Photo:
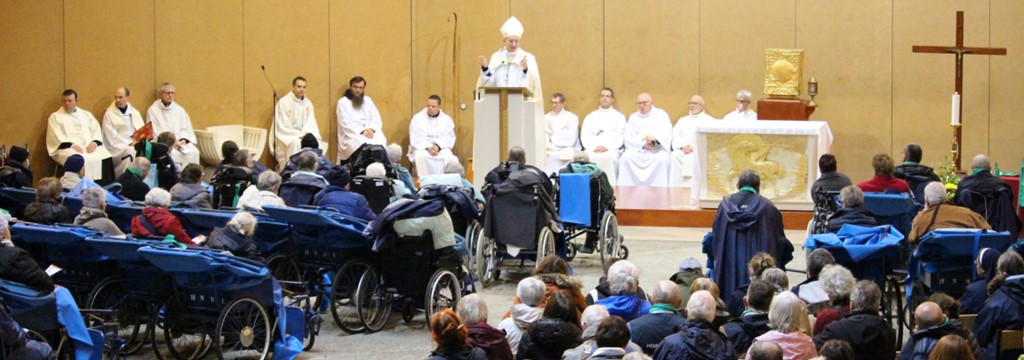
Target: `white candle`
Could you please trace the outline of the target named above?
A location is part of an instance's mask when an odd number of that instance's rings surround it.
[[[960,126],[960,94],[955,92],[952,96],[952,106],[951,125],[956,126]]]

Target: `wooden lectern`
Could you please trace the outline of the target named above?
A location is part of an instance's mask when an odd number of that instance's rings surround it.
[[[540,159],[544,159],[546,150],[542,100],[525,100],[533,94],[525,87],[481,87],[474,105],[473,185],[482,186],[487,173],[506,158],[509,147],[518,146],[525,148],[528,158],[527,163],[541,164]]]
[[[758,120],[808,120],[810,115],[815,111],[816,106],[809,106],[806,100],[795,98],[784,98],[770,97],[758,101],[756,111],[758,116]]]

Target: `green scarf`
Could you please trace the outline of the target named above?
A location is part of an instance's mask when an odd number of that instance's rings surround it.
[[[127,170],[129,172],[141,179],[145,178],[144,177],[139,171],[132,167],[128,167]]]
[[[649,313],[662,312],[666,311],[674,313],[679,313],[680,309],[669,304],[656,303],[658,304],[653,304],[649,312]]]
[[[745,186],[741,188],[738,190],[743,191],[747,191],[752,193],[757,194],[757,192],[753,187],[747,186]]]
[[[919,165],[919,163],[917,162],[909,161],[905,161],[901,164],[904,165]]]
[[[972,170],[972,175],[975,175],[981,172],[988,171],[988,169],[986,168],[976,168]]]

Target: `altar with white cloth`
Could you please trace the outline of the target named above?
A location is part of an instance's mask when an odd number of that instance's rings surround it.
[[[736,184],[740,172],[746,169],[756,170],[761,178],[760,194],[770,199],[781,210],[813,210],[813,202],[810,192],[811,187],[820,174],[817,165],[818,156],[828,152],[833,139],[828,123],[824,121],[772,121],[738,122],[715,120],[706,120],[695,123],[697,161],[693,162],[694,181],[691,190],[691,203],[704,208],[716,208],[723,198],[737,191]]]

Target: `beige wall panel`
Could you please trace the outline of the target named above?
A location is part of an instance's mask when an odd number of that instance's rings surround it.
[[[154,2],[128,2],[112,0],[65,0],[64,13],[65,33],[65,79],[67,87],[75,89],[79,95],[79,106],[91,112],[101,122],[103,113],[112,102],[115,89],[122,85],[143,91],[134,92],[133,103],[141,112],[143,106],[154,99],[145,89],[152,87],[154,72]]]
[[[31,155],[31,166],[36,180],[52,174],[55,164],[46,153],[45,138],[48,116],[60,106],[60,94],[64,87],[63,8],[60,0],[39,1],[0,1],[0,62],[4,68],[0,77],[0,97],[4,102],[0,109],[0,144],[24,146],[29,144]]]
[[[146,98],[146,103],[137,104],[144,112],[157,97],[156,86],[168,80],[176,85],[176,99],[189,113],[194,128],[205,128],[211,126],[244,123],[243,94],[243,4],[241,0],[208,1],[198,0],[156,0],[156,12],[160,15],[156,19],[156,73],[150,87],[139,92],[136,102]]]
[[[304,1],[301,6],[294,6],[295,2],[280,0],[268,1],[249,1],[243,3],[243,51],[244,113],[246,125],[270,129],[272,121],[274,105],[271,90],[259,66],[264,65],[279,96],[283,96],[290,91],[292,78],[301,75],[308,80],[307,96],[313,103],[321,135],[327,138],[333,125],[331,120],[334,108],[331,104],[329,82],[329,27],[328,4],[327,0],[313,1]],[[262,159],[265,164],[272,164],[269,145]],[[337,149],[332,146],[330,153]]]
[[[892,131],[892,10],[890,1],[880,0],[853,2],[829,2],[798,0],[796,7],[796,47],[805,49],[805,78],[815,75],[819,83],[820,94],[815,98],[819,106],[811,118],[815,120],[827,120],[835,138],[831,152],[838,157],[841,171],[857,182],[872,176],[870,164],[873,154],[889,151]]]
[[[550,111],[550,97],[557,92],[562,92],[567,98],[568,109],[582,118],[597,107],[597,98],[603,79],[603,25],[604,7],[602,2],[590,0],[565,0],[556,2],[539,0],[513,0],[511,6],[513,15],[520,19],[524,24],[530,24],[525,33],[524,46],[537,57],[541,71],[544,94],[545,111]]]
[[[700,6],[700,38],[699,51],[700,78],[699,91],[706,101],[706,112],[719,119],[736,108],[735,96],[739,89],[746,88],[754,94],[754,102],[763,97],[764,61],[764,48],[794,48],[795,1],[789,0],[751,1],[737,0],[721,1],[701,1]],[[685,101],[674,105],[673,120],[689,112]],[[694,93],[681,95],[689,97]]]
[[[465,165],[472,156],[473,132],[473,96],[480,69],[477,57],[481,55],[488,57],[502,46],[502,38],[499,29],[508,17],[508,1],[497,1],[418,0],[412,2],[413,38],[412,60],[413,86],[410,115],[421,110],[425,105],[425,99],[431,94],[438,94],[443,98],[442,110],[451,115],[456,125],[457,141],[453,151]],[[532,52],[532,43],[543,37],[532,23],[523,21],[525,29],[522,48]],[[406,119],[402,146],[408,147],[408,121]],[[545,75],[545,59],[538,59],[541,75]],[[459,110],[459,104],[467,104],[466,110]],[[457,14],[457,35],[455,30],[456,23],[452,13]],[[453,57],[456,66],[453,72]]]
[[[991,56],[991,69],[990,98],[991,102],[989,134],[990,140],[988,152],[992,160],[999,163],[1002,171],[1020,172],[1020,163],[1024,161],[1024,147],[1020,143],[1020,139],[1024,138],[1024,119],[1021,115],[1019,99],[1024,92],[1024,59],[1024,38],[1020,37],[1021,27],[1021,17],[1024,12],[1024,2],[1011,0],[992,0],[991,23],[991,41],[990,46],[1007,48],[1007,56]]]
[[[408,124],[410,117],[410,89],[411,85],[410,66],[410,28],[411,18],[409,1],[390,0],[370,2],[354,0],[330,2],[330,94],[328,112],[323,118],[329,120],[328,128],[321,125],[321,130],[326,136],[329,131],[333,149],[336,149],[337,137],[336,104],[348,87],[348,81],[354,76],[363,76],[367,81],[366,94],[371,97],[381,113],[384,133],[389,142],[408,144]],[[337,153],[331,150],[331,158]]]
[[[616,91],[617,102],[616,107],[627,116],[637,111],[635,100],[639,92],[651,93],[656,106],[667,111],[674,122],[681,115],[690,96],[698,91],[700,58],[700,4],[698,0],[671,1],[641,0],[637,1],[609,1],[605,3],[605,84]],[[591,94],[589,106],[594,107],[598,98]]]
[[[954,89],[955,59],[953,55],[912,53],[912,45],[954,46],[955,40],[956,10],[965,10],[965,29],[964,42],[966,46],[989,46],[989,8],[987,2],[913,0],[894,2],[893,70],[894,76],[892,147],[890,151],[896,161],[900,161],[904,145],[911,142],[919,143],[924,151],[923,164],[936,167],[950,151],[953,137],[950,126],[951,100]],[[966,56],[964,61],[963,134],[963,155],[965,167],[969,167],[971,156],[988,150],[989,60],[986,56]]]

